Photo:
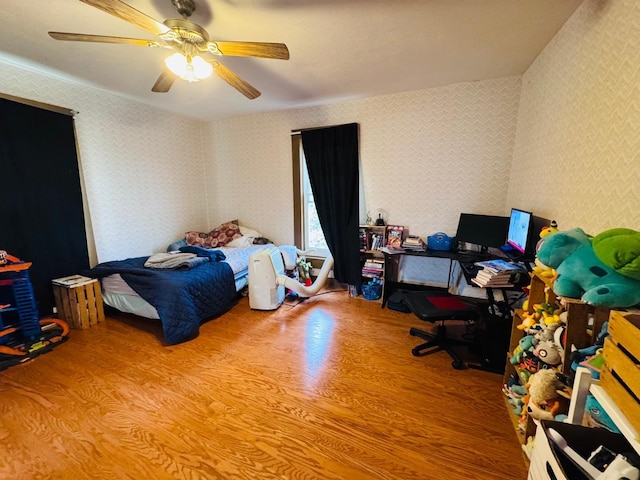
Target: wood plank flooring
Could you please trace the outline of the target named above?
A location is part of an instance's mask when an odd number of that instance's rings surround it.
[[[0,372],[0,479],[360,479],[509,480],[526,478],[526,467],[501,391],[501,375],[475,370],[454,371],[445,352],[417,359],[409,351],[421,340],[408,334],[410,326],[429,327],[415,316],[380,308],[380,304],[338,292],[320,294],[297,305],[285,305],[272,312],[252,311],[244,297],[227,313],[202,325],[198,338],[180,345],[163,346],[159,322],[111,312],[105,322],[85,330],[72,330],[69,341],[32,361]]]

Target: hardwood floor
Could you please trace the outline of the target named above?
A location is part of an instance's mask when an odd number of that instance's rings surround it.
[[[501,375],[475,370],[454,371],[445,352],[418,359],[409,352],[421,340],[408,335],[410,326],[429,327],[415,316],[380,308],[380,303],[350,297],[342,291],[318,295],[296,306],[286,305],[272,312],[251,311],[245,297],[227,313],[202,325],[199,337],[182,345],[162,346],[159,322],[111,312],[105,322],[85,330],[73,330],[67,342],[30,362],[0,372],[0,478],[5,479],[395,479],[503,480],[525,479],[527,475],[520,447],[501,394]]]

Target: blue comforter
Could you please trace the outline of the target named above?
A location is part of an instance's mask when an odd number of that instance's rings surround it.
[[[146,268],[143,263],[150,257],[140,257],[102,263],[83,273],[93,278],[100,278],[113,274],[120,274],[127,284],[156,309],[161,320],[166,341],[170,344],[180,343],[197,336],[200,322],[221,314],[228,310],[232,304],[236,294],[233,271],[226,262],[209,261],[188,270],[162,270]]]

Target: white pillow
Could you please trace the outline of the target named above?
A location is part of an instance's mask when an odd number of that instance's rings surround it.
[[[261,233],[244,226],[239,226],[240,231],[243,236],[230,242],[226,244],[227,247],[238,248],[248,247],[253,245],[254,238],[262,237]]]
[[[253,238],[247,236],[243,236],[230,242],[225,245],[226,247],[237,248],[241,248],[248,247],[253,245]]]
[[[262,237],[262,234],[245,226],[239,225],[240,231],[241,232],[243,236],[251,237],[252,239],[255,238]]]

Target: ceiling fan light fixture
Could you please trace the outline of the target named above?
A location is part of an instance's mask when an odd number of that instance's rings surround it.
[[[190,82],[196,82],[210,76],[213,71],[213,67],[199,56],[186,56],[179,52],[177,52],[165,59],[165,64],[173,73],[181,78]]]

